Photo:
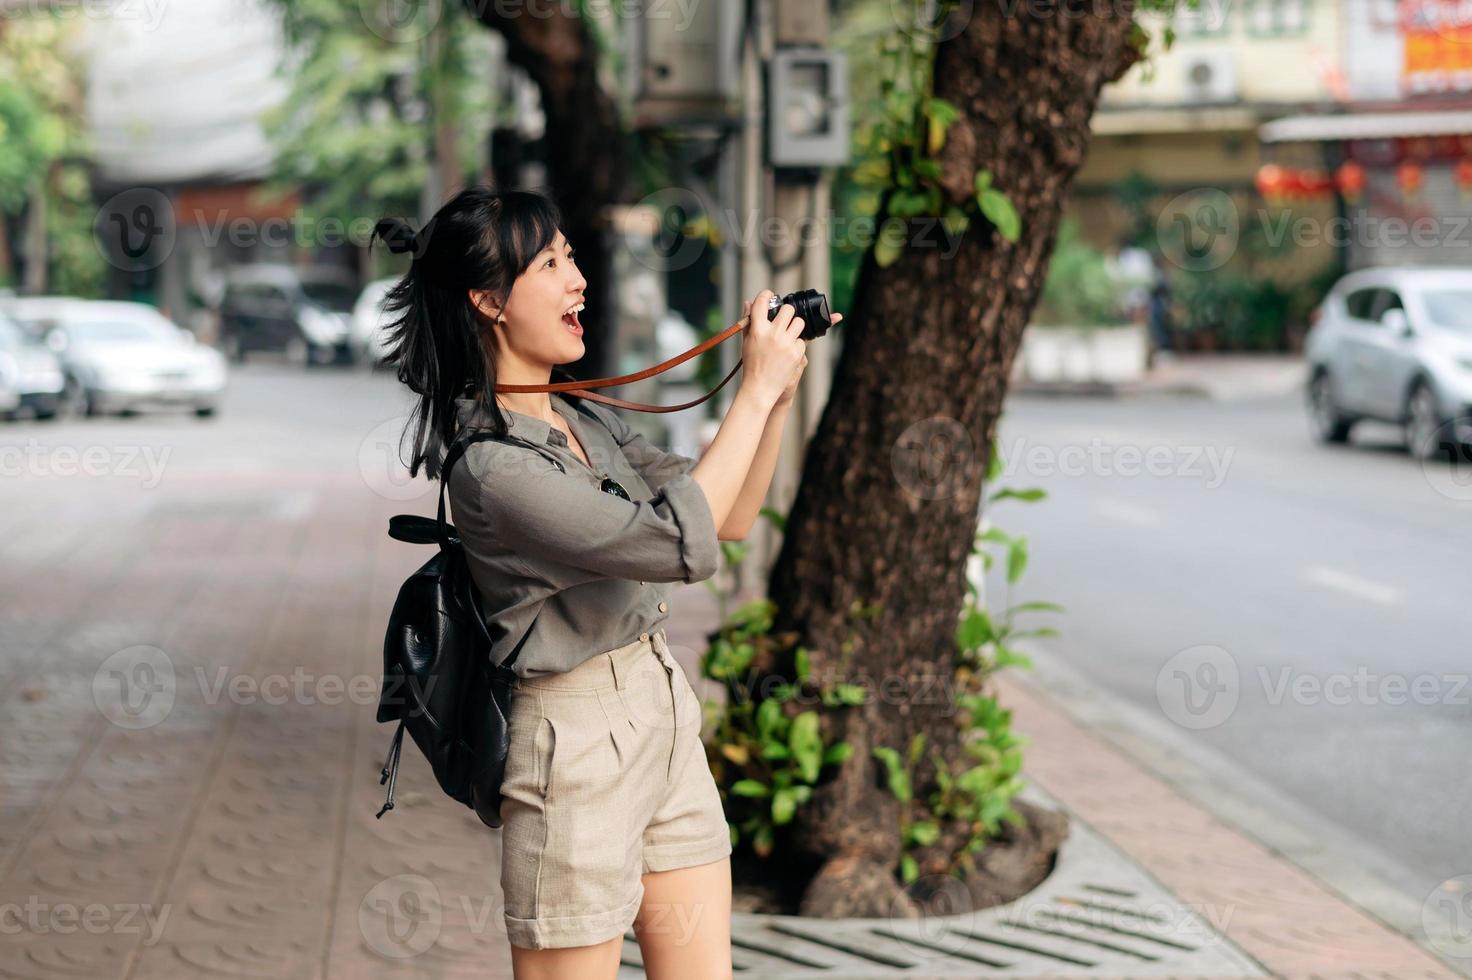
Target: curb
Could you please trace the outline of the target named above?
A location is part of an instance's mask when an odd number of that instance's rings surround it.
[[[1074,397],[1098,397],[1127,398],[1148,395],[1161,395],[1173,397],[1211,399],[1215,396],[1206,386],[1187,382],[1166,383],[1132,382],[1021,382],[1012,387],[1011,393],[1030,396],[1067,398]]]

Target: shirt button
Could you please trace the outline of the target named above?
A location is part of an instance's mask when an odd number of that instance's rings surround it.
[[[660,612],[667,612],[667,603],[662,601],[658,604],[658,608]]]
[[[648,641],[650,638],[650,634],[646,632],[640,634],[640,641]]]

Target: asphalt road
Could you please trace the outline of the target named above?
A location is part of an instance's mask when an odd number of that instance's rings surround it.
[[[1065,605],[1058,637],[1026,641],[1084,674],[1101,689],[1168,722],[1171,732],[1245,768],[1326,822],[1378,848],[1401,866],[1398,884],[1424,894],[1448,878],[1472,874],[1472,784],[1466,760],[1472,741],[1472,666],[1466,622],[1472,534],[1472,479],[1446,462],[1423,467],[1405,453],[1396,428],[1363,424],[1347,448],[1315,445],[1296,396],[1224,401],[1161,397],[1116,400],[1012,398],[1001,425],[1001,447],[1009,468],[1000,485],[1044,488],[1049,498],[1037,503],[998,502],[988,513],[997,527],[1029,537],[1030,565],[1011,600],[1050,600]],[[993,603],[1004,599],[994,574],[988,584]]]

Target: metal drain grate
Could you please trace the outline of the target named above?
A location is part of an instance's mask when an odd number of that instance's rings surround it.
[[[1053,873],[1038,889],[1009,905],[951,916],[922,919],[822,919],[742,913],[732,916],[733,969],[738,976],[797,978],[904,976],[1083,976],[1260,977],[1269,975],[1226,937],[1085,824],[1074,818]],[[620,978],[644,977],[639,948],[631,929],[625,937]],[[1031,785],[1023,796],[1046,807],[1058,804]]]

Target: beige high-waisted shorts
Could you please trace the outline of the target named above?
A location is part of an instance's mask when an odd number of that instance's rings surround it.
[[[566,673],[518,680],[511,696],[508,749],[502,789],[502,883],[508,940],[524,948],[574,947],[599,943],[623,934],[632,924],[644,894],[641,874],[709,863],[730,855],[732,848],[721,801],[702,746],[700,701],[670,651],[662,628],[621,647],[597,655]]]

